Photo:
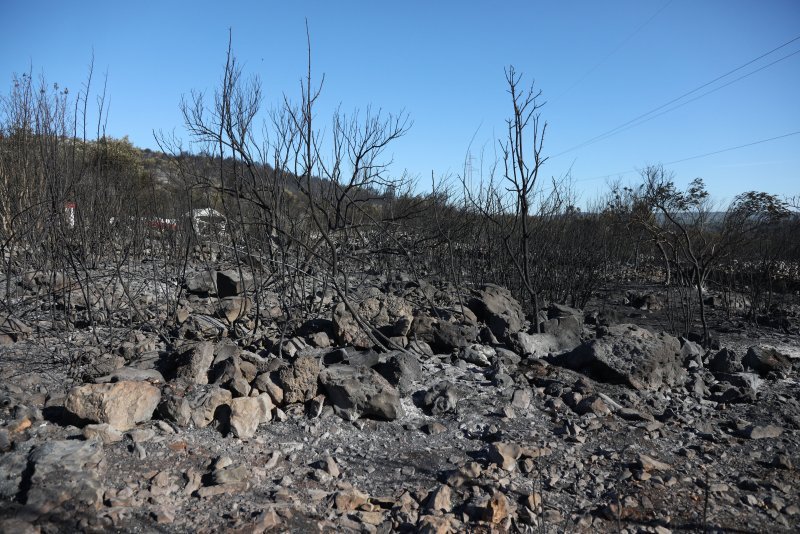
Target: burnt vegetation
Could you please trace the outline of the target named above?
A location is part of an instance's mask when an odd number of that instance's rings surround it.
[[[667,477],[672,467],[619,442],[628,422],[648,440],[678,440],[663,425],[692,427],[693,437],[661,451],[670,463],[725,464],[720,452],[736,440],[774,439],[782,434],[734,417],[709,431],[702,418],[757,399],[756,381],[796,377],[796,367],[784,354],[728,357],[725,340],[775,336],[796,346],[800,328],[800,207],[797,200],[757,191],[742,192],[726,205],[716,204],[699,177],[684,189],[663,165],[646,166],[635,184],[611,183],[605,196],[586,202],[569,176],[553,178],[548,167],[546,107],[540,91],[511,66],[504,72],[510,113],[493,162],[468,154],[462,173],[424,178],[395,173],[392,143],[413,131],[410,115],[370,108],[323,117],[316,111],[323,81],[313,73],[309,46],[308,68],[294,97],[284,96],[269,106],[260,79],[246,75],[230,47],[216,92],[188,94],[180,104],[187,138],[157,132],[158,151],[106,135],[106,97],[91,73],[77,94],[27,74],[16,76],[0,103],[0,337],[7,357],[2,376],[11,381],[33,372],[50,378],[34,384],[46,393],[36,409],[6,414],[0,450],[28,458],[29,468],[47,466],[26,434],[32,420],[56,422],[62,434],[107,423],[120,432],[154,417],[172,447],[188,428],[215,427],[213,441],[229,435],[248,441],[272,417],[296,436],[330,426],[335,411],[351,433],[372,431],[389,441],[395,431],[371,420],[402,420],[410,406],[427,415],[424,433],[437,443],[423,462],[403,425],[397,473],[439,486],[380,498],[394,467],[383,465],[361,489],[325,485],[344,478],[330,454],[310,476],[329,492],[336,519],[316,509],[290,514],[248,508],[212,519],[221,529],[257,522],[258,528],[307,529],[310,521],[328,521],[325,528],[443,531],[479,528],[525,531],[598,530],[735,527],[736,517],[712,479],[738,476],[722,470]],[[129,516],[95,511],[130,505],[120,487],[97,494],[94,479],[71,478],[71,491],[92,493],[90,509],[70,519],[29,472],[0,497],[15,510],[0,519],[28,521],[50,531],[99,528],[132,529],[149,521],[185,530],[193,524],[145,503]],[[107,414],[93,418],[81,403],[82,387],[132,383],[160,390],[136,392],[137,402],[159,394],[145,419],[122,423]],[[614,435],[588,455],[615,472],[614,483],[592,478],[590,496],[574,458],[562,458],[553,441],[519,422],[530,406],[575,455],[602,418]],[[182,473],[186,499],[237,494],[262,482],[225,471],[231,459],[224,456]],[[761,530],[779,515],[787,529],[800,511],[760,498],[746,524]],[[478,369],[474,390],[501,403],[486,411],[465,391],[463,369]],[[781,424],[793,439],[775,447],[776,458],[797,449],[798,415],[787,415]],[[448,472],[444,454],[449,433],[471,452]],[[274,449],[288,478],[301,447]],[[671,519],[662,512],[671,506],[668,487],[681,496]],[[783,401],[797,414],[797,394],[782,389]],[[134,436],[124,454],[146,458]],[[700,407],[677,408],[669,390]],[[641,489],[652,473],[663,473],[655,490]],[[644,356],[634,364],[620,363],[621,351]],[[242,416],[266,410],[250,430]],[[759,456],[762,471],[784,461]],[[737,414],[768,419],[769,408]],[[737,480],[729,493],[761,483]],[[517,485],[501,481],[508,472],[525,479]],[[796,477],[780,486],[796,497]],[[347,466],[347,448],[333,454]],[[192,397],[202,387],[206,405]],[[320,451],[305,448],[303,462]],[[293,485],[282,479],[277,493]],[[461,414],[481,414],[477,423]]]

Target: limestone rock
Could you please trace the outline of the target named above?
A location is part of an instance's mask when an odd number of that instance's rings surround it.
[[[361,366],[353,366],[338,364],[325,369],[319,374],[319,379],[329,399],[339,413],[348,418],[371,417],[387,420],[393,420],[403,415],[403,409],[400,403],[400,395],[398,391],[373,369]]]
[[[507,339],[510,335],[520,331],[524,323],[524,314],[521,306],[508,289],[492,284],[487,284],[477,290],[469,301],[468,306],[481,321],[485,322],[495,336],[501,340]]]
[[[318,360],[311,356],[300,356],[289,366],[281,368],[276,374],[276,382],[283,392],[283,401],[287,404],[304,402],[314,398],[317,392],[317,384],[320,371],[320,366]]]
[[[656,390],[663,386],[669,387],[683,383],[687,377],[682,365],[679,340],[666,333],[655,334],[643,328],[628,323],[607,328],[602,336],[581,345],[572,351],[555,357],[552,363],[584,373],[599,381],[624,384],[638,390]]]
[[[387,338],[406,336],[409,332],[413,318],[413,310],[409,303],[400,297],[384,293],[373,287],[367,298],[359,302],[352,302],[351,305],[361,319],[367,323],[368,327],[374,329]],[[343,302],[337,305],[333,313],[333,322],[335,335],[339,342],[346,345],[352,345],[358,348],[370,348],[374,345]]]
[[[202,385],[208,383],[208,372],[214,360],[214,344],[206,341],[189,347],[185,349],[179,354],[178,359],[179,363],[176,372],[177,379],[184,379],[190,383]]]
[[[108,423],[119,431],[124,431],[134,427],[137,423],[149,420],[158,405],[161,396],[159,388],[144,382],[123,381],[114,383],[102,384],[88,384],[71,389],[65,403],[65,408],[78,417],[99,423]]]

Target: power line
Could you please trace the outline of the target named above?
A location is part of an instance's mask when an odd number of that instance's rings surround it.
[[[577,80],[565,90],[556,96],[550,103],[553,104],[581,83],[611,57],[621,49],[637,34],[671,4],[674,0],[668,0],[666,3],[624,39],[610,52],[586,72]]]
[[[800,39],[800,35],[729,71],[685,93],[622,124],[557,154],[550,158],[555,158],[621,132],[629,126],[689,96],[744,68],[789,45]],[[793,54],[780,59],[780,61],[789,57]]]
[[[780,62],[800,53],[799,49],[755,70],[740,76],[724,84],[660,112],[645,118],[626,127],[618,130],[612,134],[604,136],[596,141],[600,141],[641,125],[665,114],[666,114],[724,88],[732,84],[757,73]]]
[[[793,136],[800,134],[800,130],[773,137],[759,140],[740,145],[692,156],[664,163],[664,165],[671,165],[688,161],[707,157],[752,146],[769,142]],[[636,171],[635,169],[625,170],[600,176],[575,180],[575,182],[584,182],[628,174]]]

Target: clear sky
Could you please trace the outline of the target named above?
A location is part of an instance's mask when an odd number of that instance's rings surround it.
[[[426,188],[432,170],[437,176],[461,173],[468,148],[491,159],[510,110],[503,69],[511,63],[544,92],[543,118],[549,123],[544,152],[552,157],[542,172],[547,176],[562,176],[570,170],[585,201],[603,188],[608,176],[634,180],[640,167],[664,162],[682,185],[699,175],[717,200],[724,200],[749,189],[788,195],[800,194],[800,134],[688,161],[684,159],[800,131],[800,52],[799,39],[666,107],[659,107],[800,36],[800,0],[721,0],[497,1],[307,2],[39,1],[0,0],[0,89],[7,94],[12,74],[30,71],[75,91],[81,88],[93,52],[97,79],[107,71],[110,103],[108,134],[117,137],[128,135],[137,146],[155,148],[152,130],[173,130],[185,139],[178,107],[181,96],[195,90],[212,91],[219,80],[231,27],[236,57],[263,81],[266,106],[279,102],[285,92],[294,97],[305,68],[305,19],[310,26],[314,72],[326,75],[318,116],[324,120],[339,103],[345,111],[370,106],[392,112],[407,110],[414,124],[407,136],[392,146],[393,172],[410,171]],[[569,150],[655,109],[662,115],[581,148]]]

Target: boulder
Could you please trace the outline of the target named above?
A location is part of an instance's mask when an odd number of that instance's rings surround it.
[[[186,289],[191,293],[206,296],[217,293],[216,280],[216,275],[215,271],[202,271],[190,275],[186,277]]]
[[[232,396],[231,392],[216,385],[209,386],[194,386],[187,393],[185,398],[189,405],[190,409],[192,423],[198,428],[202,428],[207,426],[215,419],[224,419],[224,416],[217,412],[224,406],[229,406],[232,400]]]
[[[468,302],[468,307],[474,312],[478,319],[484,322],[498,339],[503,340],[508,339],[510,335],[520,331],[524,323],[524,314],[521,306],[508,289],[492,284],[487,284],[474,292],[473,296]]]
[[[663,386],[669,387],[683,383],[686,376],[682,363],[679,339],[665,333],[655,334],[643,328],[628,323],[610,327],[602,331],[603,336],[585,343],[573,350],[552,359],[552,363],[584,373],[598,381],[623,384],[638,390],[656,390]]]
[[[738,373],[744,371],[744,368],[740,359],[733,350],[724,348],[711,357],[707,368],[716,375],[721,373],[728,374]]]
[[[319,381],[337,412],[344,417],[350,419],[355,419],[359,417],[369,417],[386,420],[393,420],[403,415],[399,392],[377,372],[367,367],[338,364],[323,369],[319,376]]]
[[[395,352],[383,358],[373,369],[386,379],[391,385],[395,387],[404,395],[411,393],[413,389],[412,384],[422,378],[422,368],[417,358],[412,354],[399,352]]]
[[[217,315],[224,318],[228,321],[232,323],[237,320],[246,317],[252,309],[253,304],[250,298],[236,295],[223,298],[217,303]]]
[[[210,342],[202,342],[184,349],[178,356],[178,364],[176,372],[176,378],[185,380],[190,383],[202,385],[208,383],[208,372],[214,360],[214,344]]]
[[[266,418],[264,413],[266,406],[263,401],[257,397],[239,397],[231,400],[230,405],[231,410],[230,417],[230,428],[232,433],[237,437],[244,439],[251,438],[255,433],[259,424]]]
[[[236,269],[230,269],[228,270],[220,271],[216,273],[216,277],[217,291],[220,298],[236,296],[243,294],[247,290],[251,290],[255,287],[252,275],[244,271],[240,271]]]
[[[543,333],[553,335],[558,342],[558,350],[570,350],[580,345],[584,322],[584,316],[581,310],[558,304],[551,304],[547,310],[547,320],[541,324]]]
[[[750,369],[758,373],[762,376],[773,374],[777,376],[785,376],[790,372],[792,365],[791,359],[786,355],[777,351],[775,348],[763,346],[751,346],[742,360],[742,364],[745,368]]]
[[[281,368],[274,374],[275,382],[283,391],[283,402],[287,404],[300,403],[310,400],[317,394],[317,383],[320,370],[318,359],[311,356],[299,356],[291,365]]]
[[[65,408],[70,412],[81,418],[98,423],[107,423],[118,430],[123,431],[133,428],[136,424],[150,419],[160,400],[160,389],[145,382],[122,381],[114,383],[98,384],[87,384],[73,388],[68,394],[65,403]]]
[[[366,298],[360,302],[352,302],[351,305],[361,319],[366,322],[368,327],[374,329],[387,338],[406,336],[409,332],[413,318],[413,311],[411,305],[402,298],[389,294],[385,294],[376,288],[372,288]],[[334,335],[341,344],[350,345],[364,349],[372,347],[372,342],[343,302],[337,305],[333,313]]]
[[[98,508],[102,505],[103,487],[99,478],[106,465],[102,442],[95,440],[84,441],[67,440],[46,442],[33,448],[28,455],[28,468],[31,473],[24,496],[27,509],[37,515],[42,515],[53,512],[66,503],[70,509]]]

